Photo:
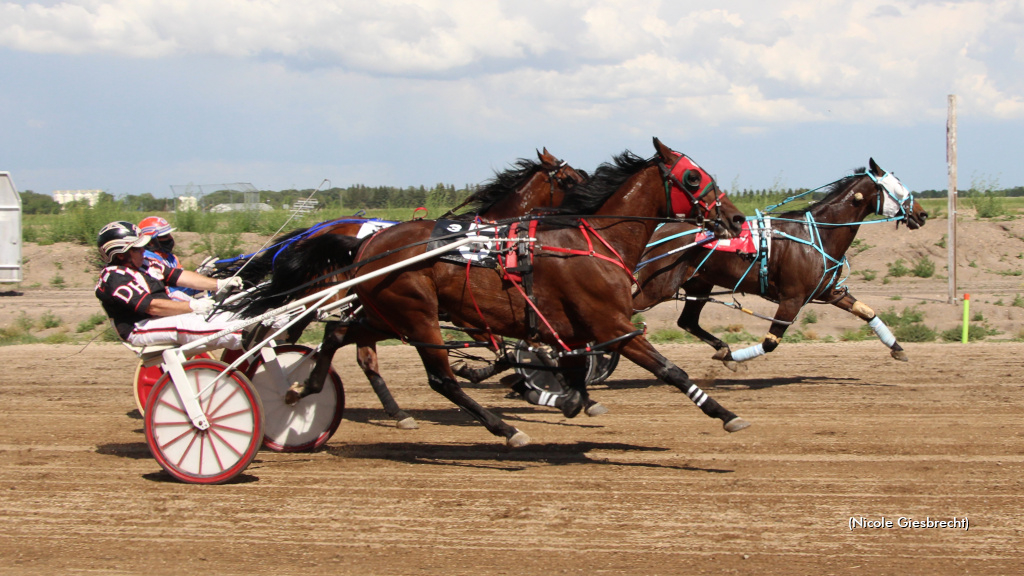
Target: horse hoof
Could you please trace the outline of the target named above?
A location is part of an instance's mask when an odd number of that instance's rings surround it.
[[[522,447],[527,445],[531,442],[531,438],[528,435],[521,431],[516,430],[516,433],[511,437],[507,439],[507,445],[512,448],[517,448]]]
[[[586,408],[585,412],[587,416],[594,417],[605,414],[610,410],[598,402],[591,401]]]
[[[725,423],[723,427],[726,431],[731,433],[739,431],[746,428],[750,426],[749,422],[739,417],[734,417],[734,418]]]
[[[714,360],[720,360],[725,361],[728,357],[731,352],[730,348],[723,348],[716,351],[712,358]]]
[[[722,360],[725,367],[734,372],[737,372],[739,369],[739,363],[735,361],[731,360]]]
[[[397,421],[395,426],[399,429],[408,430],[415,429],[419,428],[418,424],[414,418],[410,416],[404,418]]]
[[[564,416],[571,419],[576,417],[583,409],[583,402],[580,393],[576,390],[570,390],[565,396],[560,408]]]
[[[285,404],[289,406],[293,406],[297,404],[301,398],[300,392],[290,389],[285,393],[284,400]]]
[[[909,358],[904,350],[891,350],[891,356],[895,359],[904,362],[909,362]]]

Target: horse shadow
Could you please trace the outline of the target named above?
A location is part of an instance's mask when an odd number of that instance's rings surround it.
[[[441,444],[424,442],[386,443],[337,445],[325,445],[319,449],[337,458],[353,459],[384,460],[406,464],[496,470],[515,472],[530,469],[539,464],[558,466],[592,465],[673,470],[721,474],[734,473],[731,469],[713,468],[646,462],[632,462],[624,460],[615,460],[606,456],[592,457],[587,454],[596,450],[618,452],[625,454],[639,452],[666,452],[668,448],[602,442],[540,443],[514,449],[494,444]]]
[[[488,409],[502,419],[524,423],[582,428],[604,428],[601,423],[593,421],[587,422],[588,418],[582,414],[570,421],[561,420],[557,422],[531,417],[543,414],[562,414],[558,408],[531,405],[523,401],[522,406],[507,407],[489,407]],[[476,427],[480,424],[467,413],[454,406],[450,408],[432,409],[410,409],[406,410],[418,421],[447,426],[461,426]],[[343,418],[349,421],[387,428],[394,428],[394,423],[381,408],[345,408]]]
[[[754,378],[691,378],[694,383],[707,390],[758,390],[791,385],[822,385],[888,387],[894,385],[888,384],[872,383],[856,378],[820,376],[791,376],[789,377]],[[652,379],[633,379],[627,380],[604,381],[603,387],[612,390],[622,390],[647,388],[653,386],[666,386],[665,383]],[[599,391],[601,387],[592,387],[591,392]]]

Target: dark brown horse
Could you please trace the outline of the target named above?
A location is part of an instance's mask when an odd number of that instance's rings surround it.
[[[245,312],[254,315],[323,289],[342,278],[335,271],[339,266],[328,246],[338,237],[360,237],[398,223],[394,222],[350,217],[319,224],[311,228],[296,230],[276,240],[274,246],[253,257],[244,268],[236,261],[231,263],[249,283],[259,282],[269,273],[271,281],[251,296],[258,301]],[[549,153],[546,148],[538,154],[538,161],[519,159],[513,167],[497,173],[460,206],[464,211],[456,215],[450,212],[444,216],[464,220],[480,219],[499,220],[525,215],[532,211],[560,205],[568,191],[585,180],[585,174]],[[357,348],[357,361],[387,413],[402,430],[418,428],[416,420],[399,407],[380,374],[376,351],[376,340],[363,338]],[[289,341],[294,342],[312,319],[312,314],[289,330]],[[471,370],[464,365],[459,367],[459,374],[471,379],[481,379],[487,376],[482,370]],[[338,328],[339,321],[328,321],[325,332],[330,333]]]
[[[643,289],[633,305],[640,311],[675,296],[681,286],[687,297],[677,325],[717,349],[713,357],[735,370],[735,364],[773,351],[803,306],[811,302],[832,304],[865,320],[890,349],[893,358],[906,362],[906,354],[891,332],[871,308],[859,301],[842,284],[845,255],[861,226],[870,215],[882,215],[886,221],[905,222],[912,231],[925,224],[928,214],[895,176],[884,171],[871,158],[869,166],[824,188],[825,197],[806,209],[766,215],[769,219],[749,218],[754,229],[766,225],[770,231],[767,236],[751,239],[748,229],[742,240],[754,248],[754,254],[728,249],[714,249],[716,242],[683,250],[666,258],[661,257],[684,245],[692,244],[696,236],[692,227],[675,224],[663,226],[652,238],[652,246],[642,259],[648,263],[637,272]],[[737,292],[758,294],[778,304],[771,327],[761,343],[735,352],[724,342],[699,326],[699,317],[715,285]]]
[[[319,390],[333,354],[331,347],[397,336],[418,348],[431,387],[481,422],[492,434],[505,438],[509,446],[525,446],[530,438],[475,402],[461,389],[451,369],[437,317],[444,311],[457,325],[472,327],[493,334],[540,341],[566,352],[562,359],[576,396],[561,408],[569,418],[578,414],[586,400],[584,357],[576,353],[594,343],[608,351],[614,350],[684,392],[708,416],[721,419],[726,431],[735,432],[750,425],[712,399],[689,379],[686,373],[662,356],[631,323],[633,271],[660,218],[676,216],[700,218],[722,238],[738,233],[745,218],[719,191],[712,178],[687,158],[655,140],[656,156],[648,161],[626,152],[598,168],[593,177],[568,197],[557,212],[563,215],[558,223],[547,217],[539,224],[529,224],[530,249],[525,262],[518,262],[515,270],[458,264],[434,258],[411,264],[413,258],[425,253],[435,222],[414,220],[385,229],[363,242],[349,238],[338,239],[333,254],[341,264],[356,261],[354,276],[365,278],[352,289],[365,310],[361,321],[326,336],[319,359],[307,382],[290,390],[293,400]],[[527,298],[517,274],[531,275],[534,299]],[[530,334],[528,306],[540,317],[538,334]],[[680,164],[685,170],[671,175]]]

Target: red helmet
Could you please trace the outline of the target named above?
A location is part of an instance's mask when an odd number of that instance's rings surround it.
[[[142,234],[156,237],[170,235],[175,229],[171,227],[167,220],[158,216],[151,216],[142,220],[139,225]]]
[[[149,241],[150,237],[142,234],[136,226],[130,222],[120,221],[114,221],[105,226],[99,231],[97,244],[104,262],[109,264],[115,255],[127,252],[129,249],[146,245]]]

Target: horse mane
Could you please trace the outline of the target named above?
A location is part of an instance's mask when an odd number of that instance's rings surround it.
[[[470,209],[462,216],[473,216],[486,211],[498,202],[519,190],[523,184],[535,175],[543,167],[541,163],[520,157],[512,167],[500,172],[496,171],[494,177],[484,183],[469,199],[467,205]]]
[[[859,178],[867,173],[867,169],[863,166],[854,170],[853,173],[829,184],[821,188],[819,191],[825,195],[819,200],[810,202],[809,205],[802,208],[787,211],[781,214],[789,216],[798,215],[804,215],[815,209],[830,205],[849,190],[850,187],[854,185]]]
[[[592,177],[585,183],[575,187],[566,197],[561,206],[552,211],[557,214],[570,215],[581,214],[592,214],[603,205],[605,201],[621,188],[626,181],[640,171],[650,165],[650,160],[642,158],[627,150],[613,158],[611,162],[602,163],[595,171]]]

